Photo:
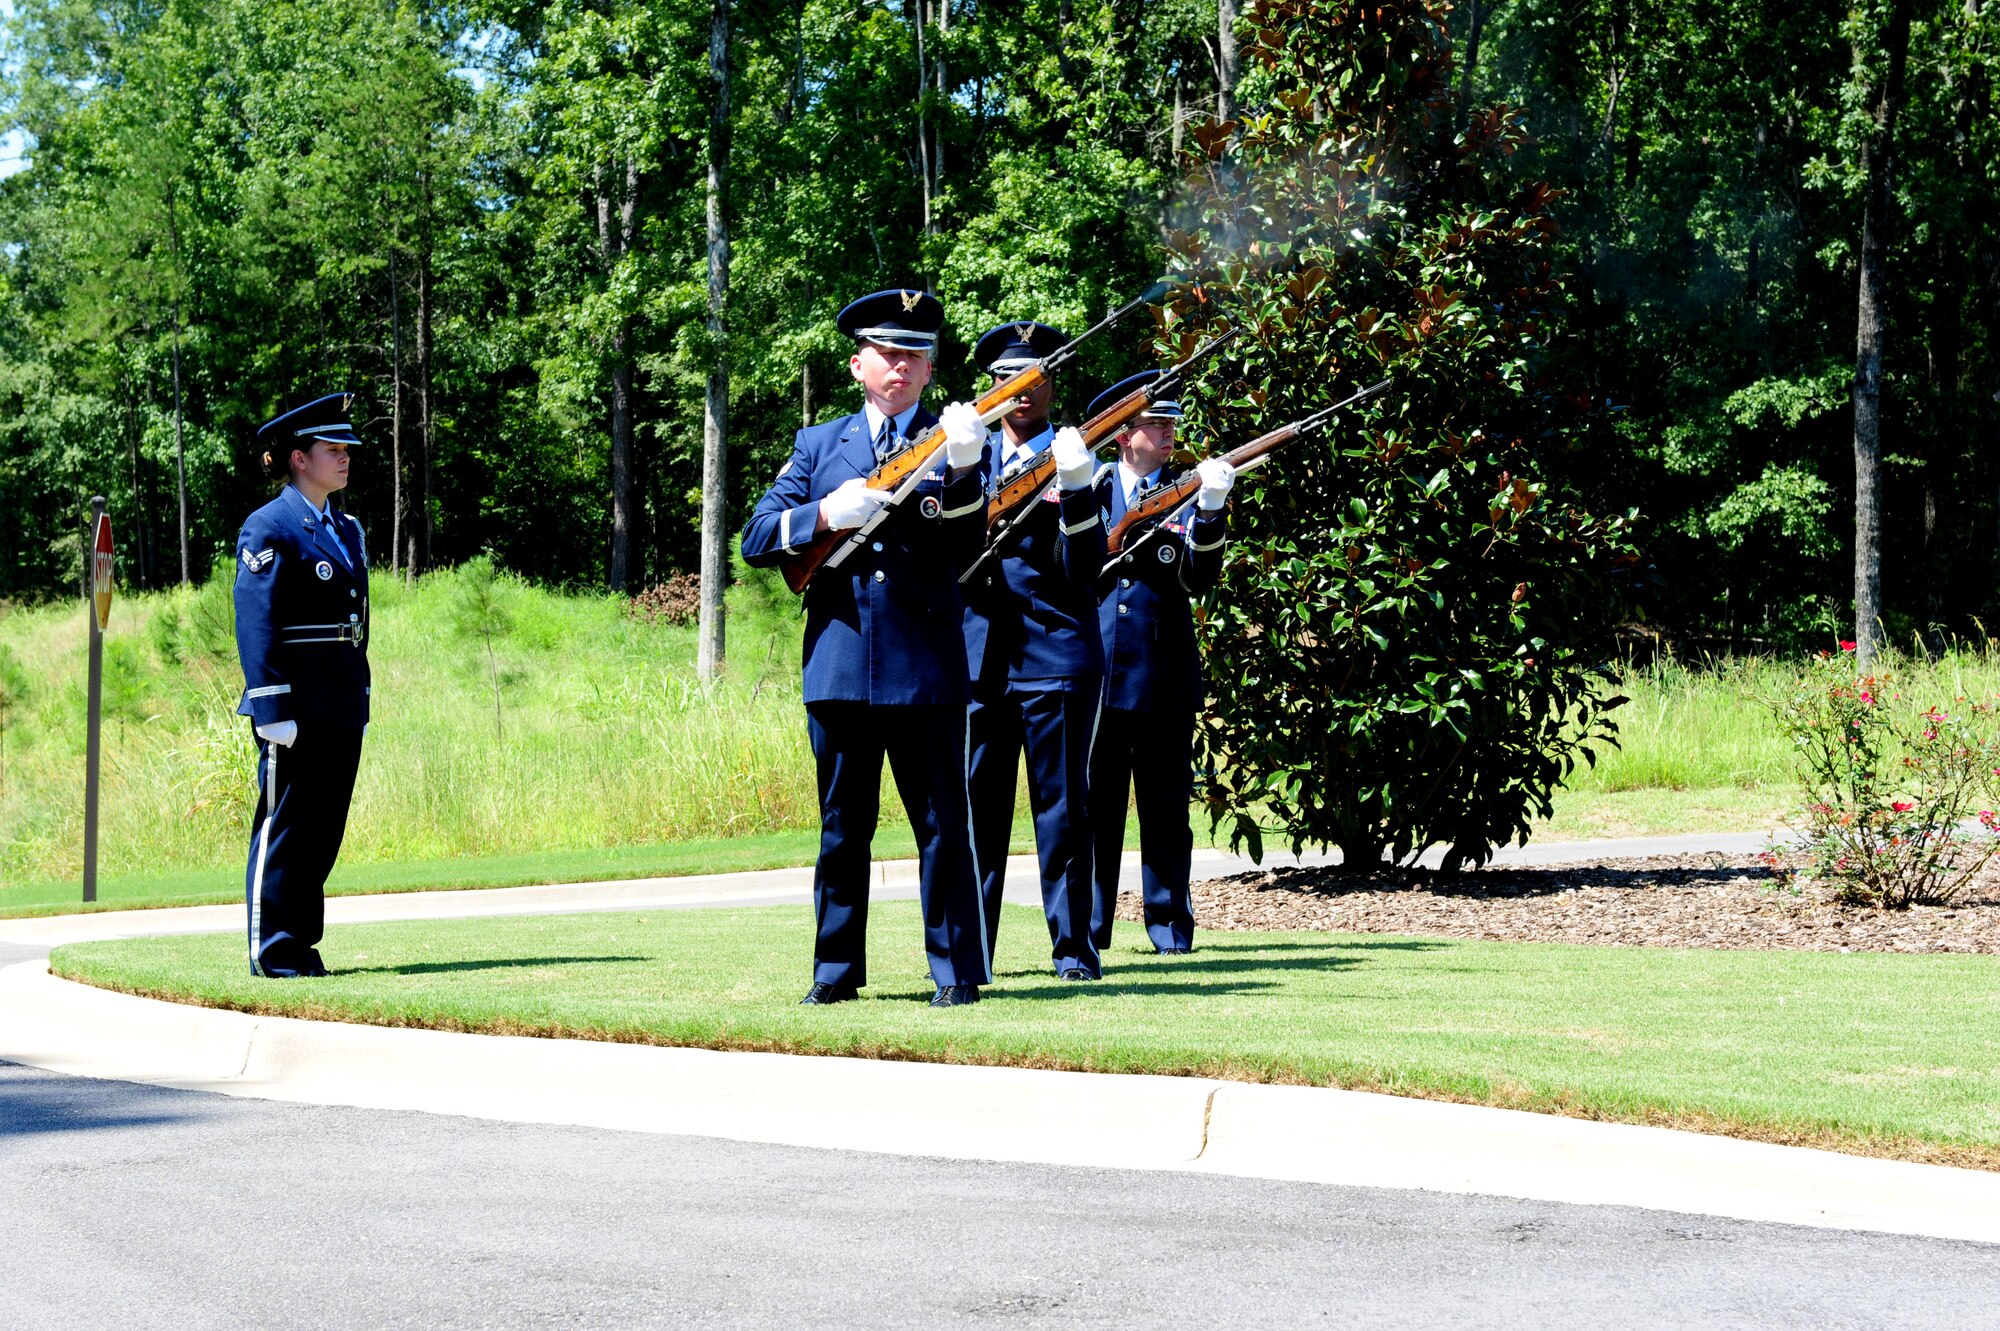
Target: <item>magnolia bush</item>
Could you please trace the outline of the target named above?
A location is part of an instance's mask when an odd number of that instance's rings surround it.
[[[1226,446],[1305,415],[1385,375],[1394,387],[1244,480],[1233,504],[1228,561],[1200,621],[1212,695],[1197,728],[1210,817],[1259,854],[1264,834],[1340,847],[1348,864],[1367,865],[1442,845],[1447,867],[1484,862],[1498,843],[1525,837],[1567,775],[1614,737],[1616,626],[1632,614],[1631,594],[1645,571],[1628,514],[1592,515],[1563,493],[1556,463],[1578,443],[1578,422],[1596,408],[1586,388],[1553,378],[1548,350],[1565,332],[1554,191],[1505,170],[1528,130],[1510,107],[1467,108],[1456,98],[1444,0],[1257,0],[1245,7],[1244,116],[1195,126],[1192,169],[1168,250],[1189,281],[1161,319],[1159,350],[1174,355],[1227,326],[1241,334],[1182,394],[1197,428]]]

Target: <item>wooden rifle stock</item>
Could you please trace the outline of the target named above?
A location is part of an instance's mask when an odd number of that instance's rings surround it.
[[[912,489],[942,455],[946,439],[942,427],[935,427],[914,444],[879,464],[865,480],[870,488],[884,490]],[[824,532],[779,566],[787,585],[793,592],[802,594],[819,568],[828,562],[843,543],[859,544],[873,528],[872,524],[861,528]],[[1038,389],[1050,377],[1040,361],[994,386],[973,403],[983,424],[989,425],[1011,410],[1014,398]],[[887,514],[888,504],[877,515]]]
[[[1112,563],[1161,519],[1189,501],[1201,487],[1198,472],[1190,470],[1168,485],[1162,486],[1129,509],[1107,535],[1107,553]],[[1393,381],[1385,378],[1336,404],[1259,436],[1220,457],[1239,471],[1263,463],[1274,451],[1324,426],[1340,409],[1385,390]]]

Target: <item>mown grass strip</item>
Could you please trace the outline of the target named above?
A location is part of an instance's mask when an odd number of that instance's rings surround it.
[[[323,982],[253,982],[233,934],[72,945],[55,952],[57,973],[112,988],[239,1010],[397,1026],[741,1049],[1337,1086],[1712,1132],[1875,1155],[2000,1169],[2000,958],[1604,948],[1316,933],[1203,935],[1193,957],[1171,959],[1140,952],[1137,931],[1126,925],[1100,985],[1061,984],[1045,972],[1045,927],[1034,911],[1009,907],[1002,930],[999,981],[976,1008],[932,1012],[914,904],[889,901],[871,913],[872,982],[866,1000],[823,1010],[795,1006],[809,979],[811,911],[790,907],[492,919],[340,928],[322,949],[336,974]]]

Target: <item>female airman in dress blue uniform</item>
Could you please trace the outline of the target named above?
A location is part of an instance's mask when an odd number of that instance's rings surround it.
[[[323,933],[323,888],[341,844],[369,710],[367,555],[359,523],[329,505],[329,496],[348,484],[348,446],[357,442],[348,416],[351,395],[334,393],[276,418],[258,429],[262,466],[269,477],[286,482],[275,498],[247,518],[239,537],[235,587],[236,637],[246,686],[238,711],[251,719],[257,737],[259,796],[246,874],[251,974],[275,979],[327,974],[316,945]]]
[[[1107,662],[1104,702],[1090,760],[1090,800],[1096,844],[1092,932],[1100,952],[1110,947],[1129,792],[1138,816],[1145,928],[1157,952],[1176,955],[1191,950],[1194,923],[1190,895],[1193,726],[1204,688],[1189,599],[1210,589],[1220,571],[1226,536],[1226,499],[1235,477],[1229,464],[1213,457],[1198,465],[1202,485],[1192,514],[1172,516],[1158,536],[1135,549],[1130,545],[1100,581],[1099,625]],[[1118,437],[1119,461],[1099,472],[1096,487],[1107,527],[1113,527],[1148,490],[1177,476],[1170,457],[1181,407],[1172,401],[1157,401]],[[1092,416],[1159,375],[1154,369],[1128,378],[1103,392],[1088,408]]]

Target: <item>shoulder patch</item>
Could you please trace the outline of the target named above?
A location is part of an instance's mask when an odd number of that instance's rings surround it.
[[[275,561],[276,553],[274,549],[268,547],[255,553],[245,546],[240,553],[241,560],[247,570],[253,573],[260,573],[268,569]]]

